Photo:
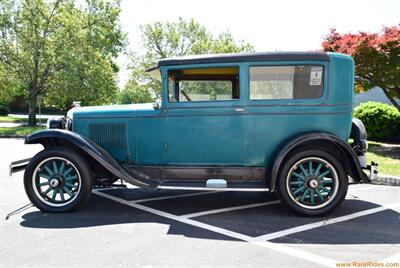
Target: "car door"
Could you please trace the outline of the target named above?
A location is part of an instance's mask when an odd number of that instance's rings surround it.
[[[241,166],[246,164],[246,144],[243,114],[245,110],[242,104],[243,97],[240,93],[240,67],[235,65],[215,67],[211,66],[194,66],[169,69],[164,76],[165,81],[164,96],[166,107],[165,117],[167,157],[169,165],[202,166]]]

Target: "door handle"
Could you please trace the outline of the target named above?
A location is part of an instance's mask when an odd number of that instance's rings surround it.
[[[243,108],[235,108],[235,111],[238,112],[244,112],[247,110]]]

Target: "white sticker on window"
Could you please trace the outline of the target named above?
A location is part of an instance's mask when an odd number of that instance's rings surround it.
[[[321,85],[322,77],[322,73],[323,69],[322,66],[314,66],[316,67],[311,67],[310,80],[310,86]]]

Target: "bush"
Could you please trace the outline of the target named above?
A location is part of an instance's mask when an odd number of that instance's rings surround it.
[[[361,120],[364,124],[367,130],[368,134],[368,139],[379,141],[400,141],[400,113],[394,106],[378,102],[368,102],[361,104],[354,109],[353,116]]]
[[[3,116],[7,116],[9,114],[10,110],[8,106],[0,105],[0,115]]]

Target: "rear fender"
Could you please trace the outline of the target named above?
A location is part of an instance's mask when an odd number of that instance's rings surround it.
[[[291,139],[278,151],[274,160],[270,174],[270,187],[271,191],[276,190],[276,181],[279,175],[280,169],[286,158],[289,154],[297,149],[299,149],[303,146],[312,146],[313,143],[316,144],[319,142],[323,142],[328,143],[336,148],[338,148],[345,159],[339,159],[350,176],[354,178],[357,181],[370,182],[369,178],[363,171],[356,154],[349,144],[340,139],[333,135],[326,133],[312,132],[314,133],[306,133]]]

